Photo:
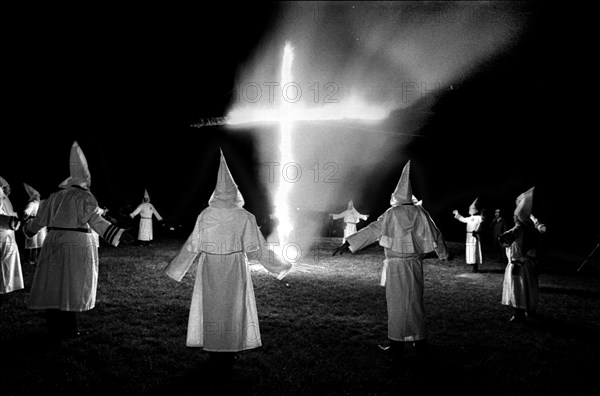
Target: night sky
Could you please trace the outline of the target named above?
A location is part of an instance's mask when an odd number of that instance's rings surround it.
[[[257,133],[218,127],[195,128],[190,126],[204,118],[225,116],[232,101],[238,67],[250,60],[259,44],[269,37],[278,17],[276,4],[262,4],[234,3],[212,3],[187,9],[151,7],[135,10],[53,10],[52,16],[41,11],[13,15],[4,53],[6,93],[5,114],[9,121],[2,131],[0,174],[13,186],[12,202],[18,211],[27,201],[22,182],[29,183],[47,197],[68,174],[68,154],[73,140],[77,140],[86,155],[92,176],[92,190],[102,206],[138,205],[146,187],[156,208],[171,223],[189,225],[206,205],[215,184],[220,146],[246,200],[246,208],[262,220],[272,209],[265,186],[260,183]],[[580,30],[578,11],[534,1],[521,7],[523,30],[503,50],[489,56],[455,84],[392,114],[376,129],[388,131],[386,137],[393,140],[397,118],[408,119],[415,137],[404,143],[400,154],[380,156],[386,167],[371,178],[357,199],[362,203],[358,210],[375,218],[386,209],[407,157],[412,159],[413,188],[449,240],[463,241],[464,226],[452,218],[451,210],[457,208],[463,215],[477,196],[485,208],[501,207],[509,216],[517,195],[536,185],[534,211],[548,226],[547,244],[585,258],[596,243],[598,212],[598,151],[585,99],[590,52],[572,49],[585,37]],[[343,211],[347,200],[341,200],[331,211]]]

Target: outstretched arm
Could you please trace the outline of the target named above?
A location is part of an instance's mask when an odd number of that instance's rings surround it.
[[[140,213],[142,209],[142,205],[139,205],[130,215],[131,218],[133,218]]]
[[[131,242],[132,238],[129,234],[125,233],[125,229],[119,227],[113,224],[100,215],[100,212],[96,212],[88,221],[88,225],[106,241],[110,244],[116,247],[122,241],[126,244]]]
[[[153,213],[156,217],[158,221],[162,221],[163,219],[158,212],[154,206],[152,204]]]
[[[332,217],[334,220],[339,219],[344,217],[346,213],[346,211],[343,212],[339,214],[332,214]]]
[[[332,252],[332,256],[334,256],[337,254],[342,255],[345,253],[350,251],[349,246],[350,246],[348,242],[346,241]]]
[[[197,222],[193,231],[177,254],[165,269],[166,275],[178,282],[180,282],[195,260],[201,253],[200,248],[202,244],[202,239],[200,231],[200,222]]]
[[[363,228],[359,231],[347,237],[346,240],[349,245],[348,249],[353,253],[354,253],[376,242],[380,239],[382,227],[383,215],[378,218],[378,220],[371,223],[367,226]]]
[[[259,246],[252,247],[253,250],[247,252],[248,259],[252,261],[258,261],[268,272],[279,280],[283,279],[292,269],[292,264],[282,258],[277,256],[266,241],[258,228],[257,230],[259,241]]]
[[[530,216],[531,221],[532,220],[535,227],[540,233],[544,233],[546,232],[546,228],[545,224],[541,223],[533,214],[531,215]]]

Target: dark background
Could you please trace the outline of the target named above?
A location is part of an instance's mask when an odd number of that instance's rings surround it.
[[[245,62],[267,32],[277,6],[272,3],[207,3],[190,9],[157,6],[134,9],[39,9],[6,13],[10,23],[4,49],[6,122],[1,139],[0,173],[13,187],[11,198],[16,209],[21,211],[27,199],[22,183],[27,182],[47,197],[68,174],[68,155],[73,139],[78,141],[88,160],[93,180],[92,190],[102,205],[117,210],[125,205],[136,207],[147,187],[153,203],[169,223],[190,227],[214,190],[220,146],[246,200],[246,207],[264,224],[273,205],[257,178],[257,146],[252,134],[235,133],[224,127],[195,128],[190,126],[204,118],[223,116],[231,103],[237,66]],[[585,9],[544,2],[530,2],[527,30],[506,52],[489,59],[459,85],[417,104],[409,113],[420,120],[419,135],[404,148],[413,162],[412,184],[448,240],[463,241],[464,225],[452,219],[452,208],[464,214],[476,196],[491,215],[495,207],[502,208],[509,219],[517,195],[535,185],[534,213],[549,226],[545,244],[553,250],[585,257],[596,244],[598,232],[598,159],[591,114],[590,87],[593,47],[585,45],[587,25],[584,21]],[[394,171],[383,175],[368,191],[359,210],[375,218],[389,206],[389,196],[398,181],[403,163]],[[397,112],[385,122],[393,126]]]

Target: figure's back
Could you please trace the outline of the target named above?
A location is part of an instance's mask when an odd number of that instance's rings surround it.
[[[46,201],[44,213],[38,212],[38,216],[43,216],[41,224],[44,226],[48,226],[68,228],[85,228],[88,221],[97,208],[97,201],[89,191],[73,187],[69,187],[58,191],[50,195]]]
[[[197,227],[201,237],[202,243],[202,250],[208,253],[219,254],[228,254],[234,252],[238,252],[247,249],[248,241],[254,241],[258,240],[257,235],[258,230],[254,216],[243,208],[224,209],[208,207],[199,215]]]
[[[421,254],[433,251],[437,246],[436,228],[431,219],[425,211],[414,205],[399,205],[390,208],[383,214],[380,245],[399,253]]]

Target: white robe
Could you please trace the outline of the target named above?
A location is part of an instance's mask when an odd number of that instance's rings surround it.
[[[151,203],[147,202],[142,202],[130,215],[131,218],[133,218],[140,213],[140,221],[138,235],[138,240],[145,241],[149,241],[153,240],[153,235],[152,218],[153,214],[161,222],[162,218],[155,208]]]
[[[535,250],[532,245],[526,253],[524,250],[525,243],[531,241],[525,241],[526,235],[521,225],[517,225],[504,233],[511,235],[514,240],[507,249],[507,254],[509,261],[505,270],[501,303],[515,308],[525,309],[526,311],[536,310],[539,298],[538,275],[535,254]],[[537,231],[541,233],[545,232],[545,225],[537,223],[533,226]]]
[[[44,227],[48,227],[48,233],[40,252],[39,259],[30,293],[29,304],[30,309],[57,309],[76,312],[89,310],[95,307],[98,274],[98,246],[92,233],[77,231],[75,229],[86,230],[93,229],[112,245],[117,246],[124,230],[117,227],[99,215],[97,200],[90,191],[76,187],[68,187],[50,195],[41,205],[37,216],[26,223],[24,231],[31,236]],[[60,227],[64,230],[50,229],[53,227]]]
[[[369,216],[360,214],[355,208],[351,208],[353,209],[348,209],[341,213],[337,214],[333,214],[333,218],[334,220],[342,218],[345,224],[343,242],[346,242],[347,237],[357,232],[356,224],[361,220],[366,220]]]
[[[19,250],[15,237],[14,229],[13,231],[9,225],[10,216],[17,216],[8,197],[2,194],[0,197],[0,215],[2,218],[0,225],[0,294],[3,294],[18,290],[23,289],[24,285],[21,266]]]
[[[419,206],[411,205],[400,205],[389,208],[377,221],[373,222],[353,235],[349,236],[347,240],[353,253],[377,241],[385,248],[385,257],[381,280],[381,285],[386,287],[386,296],[388,315],[388,339],[396,341],[418,341],[426,338],[426,330],[424,320],[425,314],[423,298],[424,281],[422,263],[422,256],[434,250],[438,256],[443,259],[448,257],[444,239],[426,210]]]
[[[457,215],[456,219],[466,224],[466,231],[465,258],[467,264],[478,264],[482,263],[482,255],[480,237],[473,234],[473,232],[478,232],[482,222],[482,217],[479,215],[472,215],[468,217]]]
[[[196,276],[189,316],[186,346],[191,347],[202,347],[205,351],[220,352],[235,352],[260,347],[261,343],[259,324],[251,275],[248,264],[248,255],[256,259],[273,275],[281,279],[290,271],[291,265],[275,259],[257,225],[254,215],[241,208],[220,208],[208,207],[199,215],[193,231],[177,255],[166,268],[166,274],[177,281],[181,280],[197,257],[200,255]]]
[[[32,238],[25,238],[25,249],[34,249],[41,248],[47,234],[46,228],[44,227]],[[40,201],[35,200],[28,202],[24,210],[25,216],[29,218],[33,218],[37,216],[40,204]]]

